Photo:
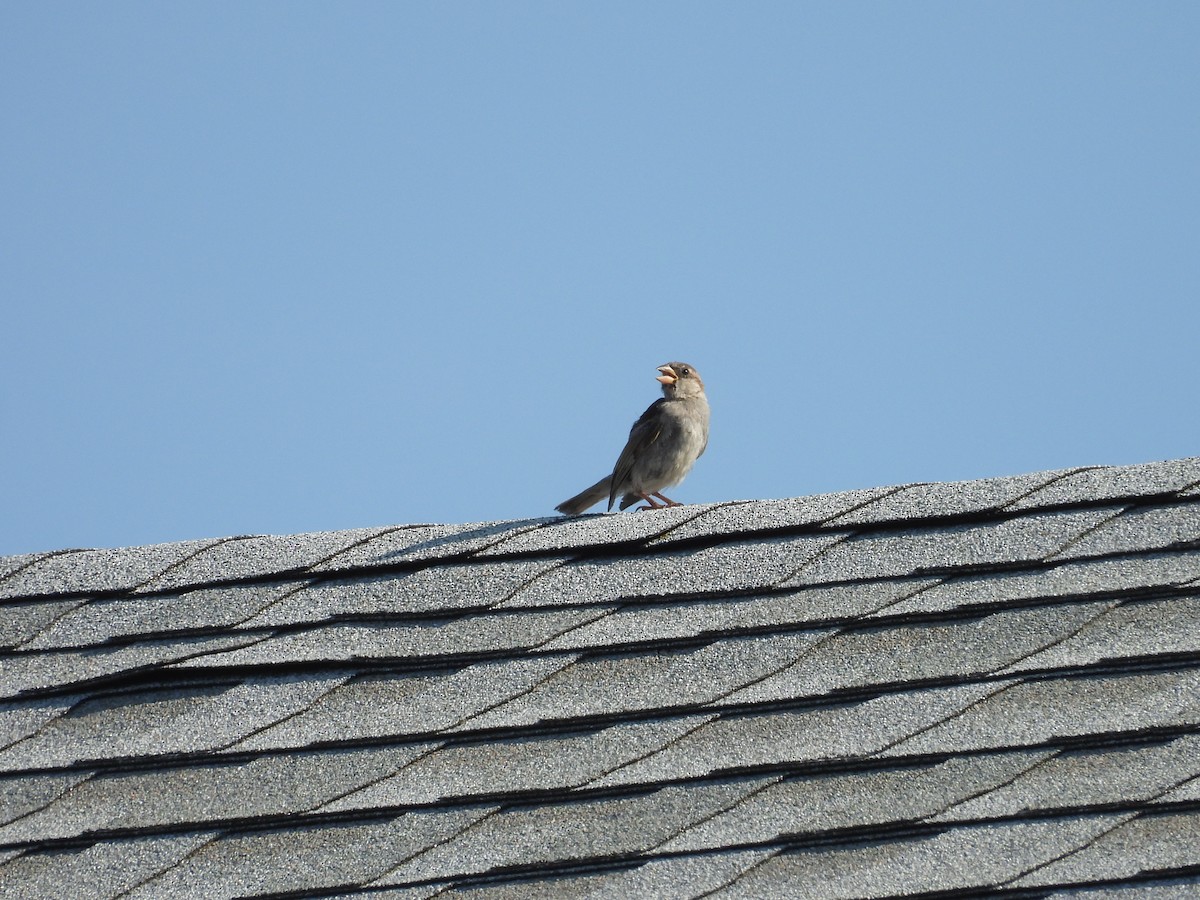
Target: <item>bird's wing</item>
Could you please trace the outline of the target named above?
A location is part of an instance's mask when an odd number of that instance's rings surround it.
[[[651,404],[633,425],[627,442],[614,467],[610,488],[609,507],[610,511],[617,495],[626,491],[626,482],[636,461],[645,450],[658,439],[661,433],[660,406],[667,401],[664,397]]]

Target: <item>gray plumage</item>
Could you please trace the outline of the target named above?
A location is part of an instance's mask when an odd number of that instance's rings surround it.
[[[686,363],[672,362],[658,368],[663,397],[651,405],[633,425],[628,440],[611,473],[577,495],[558,505],[556,509],[565,515],[576,515],[607,497],[610,511],[619,495],[621,510],[640,501],[647,502],[648,508],[681,505],[661,494],[662,490],[680,483],[706,448],[708,440],[710,412],[702,380],[695,368]]]

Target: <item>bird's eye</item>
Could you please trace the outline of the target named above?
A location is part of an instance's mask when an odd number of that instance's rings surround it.
[[[687,377],[690,373],[690,369],[687,367],[681,367],[681,375]]]

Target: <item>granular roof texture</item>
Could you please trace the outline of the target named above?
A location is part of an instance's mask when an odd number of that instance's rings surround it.
[[[72,550],[0,559],[0,887],[3,897],[589,897],[912,897],[1183,898],[1200,894],[1200,458],[1128,467],[1085,468],[955,484],[919,484],[794,499],[687,506],[643,513],[451,526],[421,525],[282,537],[244,537],[115,550]]]

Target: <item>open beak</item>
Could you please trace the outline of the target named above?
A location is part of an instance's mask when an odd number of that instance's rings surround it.
[[[678,379],[676,374],[670,365],[662,365],[657,370],[662,374],[655,379],[664,385],[673,385]]]

